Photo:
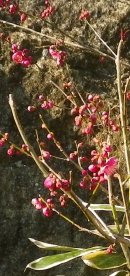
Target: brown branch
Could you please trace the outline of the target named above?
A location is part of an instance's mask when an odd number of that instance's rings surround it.
[[[11,93],[9,96],[9,103],[13,116],[15,123],[22,138],[24,142],[28,147],[29,151],[31,155],[38,167],[45,177],[47,177],[48,173],[48,169],[47,171],[46,169],[38,158],[36,153],[35,153],[34,149],[30,144],[24,132],[21,124],[17,115],[16,108],[16,107],[13,100],[13,96]]]

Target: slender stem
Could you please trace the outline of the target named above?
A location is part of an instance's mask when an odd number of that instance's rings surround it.
[[[118,174],[117,176],[119,181],[120,187],[121,192],[124,206],[125,210],[126,221],[127,223],[129,234],[130,232],[130,227],[129,212],[129,207],[127,202],[125,192],[126,194],[126,192],[123,185],[122,186],[122,181],[120,175]],[[122,222],[122,228],[120,234],[124,233],[123,232],[123,230],[125,223],[125,219],[123,224]]]
[[[115,61],[115,58],[109,55],[108,54],[101,51],[96,48],[95,49],[92,45],[88,46],[84,46],[78,43],[74,43],[70,41],[66,40],[64,40],[64,44],[74,48],[78,48],[85,51],[89,53],[95,53],[96,55],[100,55],[110,59],[114,61]],[[57,37],[53,37],[36,31],[27,27],[26,27],[13,23],[3,20],[0,19],[0,23],[6,25],[12,26],[14,28],[22,29],[23,31],[28,32],[34,33],[37,36],[45,37],[52,41],[56,42],[57,41]],[[126,66],[129,67],[130,67],[130,65],[128,63],[121,61],[121,64]],[[109,45],[108,47],[106,45],[108,44],[101,39],[100,39],[105,46],[108,48],[109,46],[109,51],[110,49]],[[90,24],[92,30],[93,30],[96,35],[96,32]],[[111,50],[113,53],[114,56],[115,54],[115,53]],[[65,34],[67,38],[67,36],[69,35]],[[100,38],[99,34],[98,37],[99,38]],[[73,38],[72,38],[73,40],[75,39]],[[58,30],[60,30],[59,28]]]
[[[68,96],[63,90],[63,89],[60,88],[55,82],[51,80],[50,82],[64,95],[68,100]],[[74,101],[71,99],[69,99],[70,102],[74,105],[76,105],[75,101]]]
[[[99,233],[92,230],[86,229],[88,228],[81,227],[81,226],[77,224],[73,221],[64,215],[60,212],[53,208],[53,211],[56,213],[65,220],[77,228],[81,231],[86,232],[90,234],[94,234],[100,236],[101,238],[101,235],[99,234],[97,234]]]
[[[120,110],[120,117],[122,133],[123,136],[124,150],[125,157],[127,170],[127,174],[130,175],[130,168],[129,151],[128,143],[127,139],[126,126],[125,122],[126,122],[124,106],[124,99],[121,87],[121,69],[120,56],[121,48],[123,41],[121,40],[118,47],[117,54],[116,62],[117,78],[117,84],[119,100]],[[128,226],[129,232],[130,235],[130,216],[129,212],[128,207],[126,209],[126,218]],[[127,206],[129,205],[129,200],[130,186],[130,182],[129,185],[129,190],[125,192],[125,201]],[[122,197],[124,197],[124,190],[122,189],[120,190],[123,192]]]
[[[0,23],[3,24],[11,26],[14,28],[22,29],[22,30],[26,32],[30,32],[38,36],[44,37],[47,38],[51,41],[55,42],[57,41],[57,37],[47,35],[43,33],[41,33],[27,27],[26,27],[13,23],[3,20],[0,20]],[[66,40],[64,40],[64,44],[75,48],[79,48],[79,49],[87,51],[91,53],[93,52],[99,55],[101,55],[105,57],[107,57],[112,60],[114,61],[115,59],[111,56],[93,47],[94,46],[87,47],[80,44],[78,42],[74,43],[70,41]],[[69,36],[70,39],[71,37],[71,40],[75,40],[74,38]],[[68,36],[68,35],[64,33],[67,38]],[[58,30],[61,32],[62,32],[59,28]],[[128,63],[127,66],[129,66]]]
[[[127,111],[126,98],[127,89],[130,81],[130,77],[128,77],[126,81],[125,88],[123,92],[124,100],[123,98],[124,108],[124,112],[125,122],[125,126],[127,123]]]
[[[64,150],[59,142],[60,141],[57,141],[55,137],[53,137],[53,141],[56,146],[60,151],[66,158],[66,161],[70,161],[80,172],[81,170],[81,169],[79,165],[74,161],[70,159],[68,155]],[[41,113],[39,116],[46,129],[48,132],[48,133],[52,133],[49,129],[44,120],[43,121],[43,116],[42,118]]]
[[[90,220],[90,221],[95,227],[99,232],[100,233],[108,240],[112,242],[115,242],[116,238],[115,240],[114,234],[111,231],[101,219],[90,207],[84,206],[84,204],[83,204],[81,199],[72,191],[67,193],[69,194],[68,195],[72,200],[79,208],[84,214],[87,219]]]
[[[123,206],[123,204],[121,200],[117,198],[113,195],[112,194],[112,199],[118,204],[122,206]],[[100,185],[100,187],[99,187],[102,192],[105,193],[108,197],[108,191],[104,186]]]
[[[51,154],[51,158],[62,160],[68,162],[69,162],[69,160],[64,158],[52,155]]]
[[[89,200],[87,206],[90,206],[91,203],[94,198],[94,197],[96,193],[99,189],[100,185],[100,183],[97,183],[96,187],[95,188],[92,193],[92,195],[91,195]]]
[[[113,199],[112,184],[111,179],[109,176],[107,179],[108,183],[108,187],[109,201],[110,206],[111,206],[113,218],[118,232],[120,232],[120,228],[117,214],[115,206]]]
[[[127,262],[127,266],[129,270],[130,268],[130,251],[127,245],[123,243],[120,242],[121,247]]]
[[[92,230],[91,232],[89,229],[82,227],[81,226],[77,224],[73,221],[64,215],[60,212],[54,208],[52,210],[61,217],[68,222],[77,228],[81,231],[88,232],[86,233],[92,234]],[[45,201],[43,197],[40,198],[44,204],[46,204],[47,207],[48,205],[46,201]],[[94,231],[94,234],[99,236],[101,235],[98,235],[98,233]]]
[[[17,115],[16,108],[13,100],[13,96],[11,93],[9,96],[9,103],[13,116],[15,123],[22,138],[24,142],[28,147],[29,151],[31,155],[38,167],[45,177],[48,175],[48,171],[46,169],[40,161],[37,156],[33,148],[30,144],[24,132],[21,124]]]
[[[130,240],[127,238],[126,238],[114,233],[114,235],[110,230],[105,224],[99,217],[96,213],[91,210],[90,207],[87,209],[83,209],[83,205],[81,199],[77,197],[77,195],[72,192],[71,191],[70,197],[75,203],[82,211],[84,214],[92,223],[101,235],[102,236],[106,237],[105,238],[113,243],[117,243],[120,244],[121,247],[125,256],[127,263],[128,268],[130,269],[129,258],[130,260],[129,248],[127,247],[130,247]]]
[[[117,84],[119,100],[120,112],[120,117],[122,133],[123,137],[124,147],[125,156],[127,169],[127,173],[129,176],[130,172],[130,167],[129,154],[127,138],[126,129],[125,121],[124,106],[124,100],[121,87],[121,67],[120,56],[121,48],[123,41],[121,40],[118,46],[117,55],[117,57],[115,61],[116,62],[117,78]]]
[[[95,30],[92,26],[88,21],[86,21],[88,25],[98,38],[102,43],[104,45],[105,45],[106,48],[112,53],[115,58],[116,58],[116,55],[113,51],[108,45],[101,37]]]
[[[120,59],[121,47],[123,42],[121,39],[118,46],[117,55],[117,56],[115,60],[117,73],[117,86],[119,99],[120,113],[120,118],[122,133],[123,136],[124,150],[126,164],[127,172],[128,176],[130,174],[130,170],[129,151],[127,138],[126,127],[126,114],[125,109],[124,96],[122,92],[121,83],[121,64]],[[122,183],[120,183],[121,190],[122,196],[126,210],[125,214],[128,227],[129,235],[130,233],[130,218],[128,206],[129,206],[129,199],[130,187],[130,183],[129,186],[129,190],[126,190],[124,194],[124,190],[122,187]],[[121,246],[127,261],[127,265],[130,270],[130,252],[127,247],[122,246],[122,243]]]
[[[123,187],[125,185],[126,188],[127,184],[127,183],[130,178],[130,175],[128,175],[124,182],[122,183]]]

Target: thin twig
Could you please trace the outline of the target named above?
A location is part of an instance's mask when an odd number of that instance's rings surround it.
[[[130,224],[129,217],[128,213],[129,215],[129,209],[128,204],[126,198],[125,192],[126,192],[123,185],[122,184],[121,176],[118,174],[117,175],[119,181],[120,187],[120,188],[122,196],[124,206],[125,210],[126,221],[125,223],[125,219],[123,224],[122,222],[122,227],[120,233],[121,234],[123,234],[123,230],[125,227],[124,226],[126,222],[127,222],[128,229],[130,229]],[[129,233],[130,235],[130,232]]]
[[[120,233],[120,228],[117,214],[115,206],[113,199],[112,183],[111,180],[110,175],[107,180],[108,184],[108,188],[109,202],[110,205],[112,210],[113,220],[114,218],[115,225],[117,229],[118,233]]]
[[[9,96],[9,103],[13,116],[13,117],[15,121],[15,123],[22,138],[24,142],[28,147],[29,151],[31,155],[38,167],[45,177],[48,175],[48,171],[46,169],[40,161],[37,156],[33,148],[30,144],[24,132],[21,124],[17,115],[16,108],[13,100],[13,96],[11,93]]]
[[[79,165],[74,161],[70,159],[68,155],[64,150],[61,145],[59,141],[57,141],[55,137],[53,137],[53,141],[56,146],[60,151],[66,158],[66,161],[70,161],[80,172],[81,170],[81,169]],[[39,116],[46,129],[48,132],[48,133],[52,133],[49,129],[44,120],[43,119],[42,115],[40,114]]]
[[[114,61],[115,63],[115,58],[106,53],[103,52],[95,48],[91,45],[92,46],[84,46],[78,43],[74,43],[70,41],[66,40],[64,40],[64,44],[74,48],[80,49],[92,54],[95,53],[96,55],[100,55],[110,59]],[[41,33],[27,27],[26,27],[13,23],[3,20],[0,19],[0,23],[2,24],[11,26],[16,29],[21,29],[25,32],[29,32],[35,34],[37,36],[39,36],[47,38],[55,43],[57,41],[57,37],[47,35],[43,33]],[[121,61],[121,64],[126,66],[130,68],[130,65],[127,63],[123,61]],[[107,48],[107,44],[101,39],[100,39]],[[114,56],[116,54],[111,50],[113,52]],[[111,48],[108,45],[109,49]],[[66,37],[68,36],[66,33]],[[74,41],[74,38],[73,39]]]
[[[91,230],[88,229],[80,226],[80,225],[77,224],[73,221],[64,215],[60,212],[53,208],[53,211],[56,213],[65,220],[74,226],[80,230],[78,231],[86,232],[90,234],[94,234],[101,237],[100,233],[99,235],[98,232]]]
[[[68,193],[68,195],[72,200],[79,208],[84,214],[86,218],[90,220],[90,221],[95,227],[99,232],[100,233],[108,240],[114,243],[116,240],[113,233],[112,232],[101,219],[98,215],[96,215],[98,214],[89,207],[83,205],[85,204],[83,204],[81,199],[72,191]]]
[[[63,91],[64,90],[60,88],[55,82],[51,80],[50,82],[54,85],[52,86],[55,86],[66,98],[67,99],[68,99],[68,95]],[[76,105],[75,101],[73,101],[70,97],[69,100],[73,105]]]
[[[88,25],[94,33],[106,48],[111,52],[114,57],[115,59],[116,57],[116,55],[113,51],[108,45],[101,37],[95,30],[90,23],[86,20],[86,21]]]
[[[113,195],[112,194],[112,199],[118,204],[122,206],[123,206],[123,204],[121,200],[117,198]],[[100,185],[100,187],[99,187],[102,192],[105,193],[108,197],[108,191],[104,186]]]
[[[130,173],[130,169],[129,152],[127,138],[126,127],[125,108],[124,101],[124,97],[122,92],[121,83],[121,64],[120,59],[121,47],[123,42],[124,41],[120,40],[118,47],[116,59],[115,59],[117,75],[117,85],[119,101],[120,111],[120,119],[122,132],[124,147],[124,151],[126,164],[127,172],[128,176]],[[123,201],[125,200],[125,206],[126,210],[125,213],[127,224],[129,233],[130,235],[130,216],[128,208],[129,204],[129,200],[130,186],[129,189],[125,191],[125,194],[123,188],[121,188],[121,190]],[[127,265],[130,270],[130,252],[127,246],[124,246],[121,242],[120,244],[121,246],[125,257],[127,261]],[[122,183],[119,184],[122,185]]]
[[[117,84],[119,100],[120,112],[120,118],[122,133],[123,137],[124,149],[124,153],[126,162],[127,174],[130,175],[130,165],[129,154],[129,150],[127,138],[126,127],[125,121],[124,106],[124,99],[121,87],[121,69],[120,56],[121,48],[123,41],[121,40],[118,47],[117,53],[117,57],[115,61],[116,62],[117,78]],[[129,235],[130,233],[130,215],[127,207],[126,212],[127,212],[126,217],[128,227],[129,231]],[[125,195],[125,200],[128,207],[129,204],[129,199],[130,183],[129,186],[129,190],[126,190]],[[122,195],[122,197],[124,197],[123,193]],[[123,188],[122,191],[123,192]]]
[[[130,167],[129,154],[127,138],[126,130],[124,109],[124,100],[121,87],[121,67],[120,56],[121,48],[123,41],[121,40],[119,44],[117,53],[117,57],[115,61],[116,62],[117,78],[117,84],[119,100],[120,110],[120,115],[121,127],[123,136],[124,148],[126,162],[127,168],[127,173],[129,176],[130,172]]]
[[[39,36],[47,38],[54,43],[57,41],[57,37],[52,36],[42,33],[36,31],[27,27],[26,27],[13,23],[3,20],[0,20],[1,25],[2,24],[11,26],[16,29],[20,29],[26,32],[29,32],[35,34],[37,36]],[[111,56],[106,53],[103,52],[97,49],[92,46],[88,47],[82,45],[76,42],[77,43],[74,43],[70,41],[64,39],[64,44],[74,48],[80,48],[78,49],[84,50],[88,52],[93,53],[93,52],[99,55],[101,55],[110,59],[114,61],[115,59]],[[65,36],[70,38],[74,41],[75,39],[64,33]],[[64,32],[59,29],[57,30],[59,31],[63,33]]]

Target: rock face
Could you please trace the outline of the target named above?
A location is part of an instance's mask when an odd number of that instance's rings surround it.
[[[31,115],[26,112],[27,105],[35,102],[37,95],[42,93],[52,99],[59,105],[64,105],[64,96],[54,87],[50,84],[50,80],[56,81],[60,85],[64,80],[69,79],[75,82],[77,87],[84,97],[88,93],[92,92],[102,94],[116,93],[113,83],[115,79],[115,68],[112,60],[105,59],[103,64],[96,53],[93,50],[92,46],[100,51],[107,52],[107,50],[95,36],[84,21],[80,23],[78,19],[81,9],[86,9],[90,11],[92,25],[95,29],[110,46],[112,50],[116,52],[121,27],[125,30],[129,29],[130,13],[130,8],[129,1],[118,0],[103,0],[83,1],[73,0],[69,1],[61,0],[54,0],[53,3],[57,10],[49,21],[52,25],[48,23],[34,22],[26,22],[27,26],[50,36],[54,36],[58,38],[63,38],[66,36],[60,33],[59,29],[69,35],[66,40],[70,41],[70,36],[75,43],[80,43],[85,46],[88,46],[89,50],[83,51],[79,50],[78,47],[66,47],[68,57],[67,62],[67,67],[64,74],[62,68],[57,69],[56,64],[46,54],[40,46],[51,45],[50,40],[33,35],[32,36],[1,24],[2,32],[12,33],[11,37],[13,42],[18,42],[24,47],[29,48],[41,71],[40,72],[34,63],[29,69],[24,69],[10,62],[10,52],[9,45],[1,43],[0,72],[0,130],[4,132],[9,132],[12,141],[19,144],[21,141],[17,132],[8,103],[8,94],[13,93],[17,103],[17,107],[22,123],[29,138],[34,143],[35,128],[39,127],[39,123],[35,123],[35,115]],[[27,239],[30,237],[47,242],[73,246],[78,247],[86,247],[95,245],[98,241],[84,233],[79,232],[56,216],[51,219],[45,219],[31,207],[31,199],[41,193],[43,193],[42,182],[42,176],[32,161],[28,160],[24,157],[10,157],[6,156],[5,150],[0,148],[0,215],[0,276],[20,276],[24,275],[33,276],[37,275],[42,276],[46,275],[51,276],[75,276],[96,275],[97,271],[86,267],[81,261],[71,262],[53,269],[43,272],[27,271],[23,272],[27,263],[45,254],[33,246]],[[69,125],[69,116],[67,112],[62,112],[61,109],[56,108],[52,112],[44,114],[45,119],[56,133],[57,137],[61,137],[63,143],[68,150],[71,150],[71,142],[75,135]],[[34,11],[36,7],[41,10],[43,1],[24,1],[20,0],[20,4],[22,9],[28,12]],[[130,55],[130,37],[129,33],[122,52],[124,60],[128,60]],[[70,208],[70,216],[80,218],[80,213],[72,205]],[[99,275],[107,275],[110,273],[104,272],[98,272]],[[8,21],[12,21],[11,16],[5,17]],[[60,171],[64,167],[61,163]]]

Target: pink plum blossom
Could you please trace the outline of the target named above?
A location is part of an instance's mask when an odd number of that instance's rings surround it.
[[[50,46],[48,52],[49,50],[49,53],[53,59],[55,59],[58,66],[62,66],[65,60],[66,56],[66,55],[65,51],[58,51],[56,48],[55,50],[55,46],[51,45],[53,46]]]
[[[111,176],[115,171],[117,167],[117,159],[114,157],[110,157],[106,162],[104,166],[102,167],[100,171],[102,172],[100,173],[103,173],[107,176]]]
[[[32,201],[33,206],[38,210],[40,210],[45,207],[45,203],[44,205],[39,198],[37,199],[38,198],[33,198]]]
[[[50,208],[46,207],[45,206],[42,210],[43,215],[46,217],[50,217],[52,214],[52,210]]]
[[[15,44],[13,44],[12,47],[12,53],[13,51],[12,57],[12,61],[17,64],[21,64],[22,66],[26,68],[30,66],[32,62],[32,57],[28,55],[28,51],[27,49],[19,50],[17,45]]]
[[[51,173],[44,181],[43,183],[44,187],[51,190],[55,190],[56,186],[56,180],[55,175],[54,177]]]

